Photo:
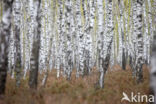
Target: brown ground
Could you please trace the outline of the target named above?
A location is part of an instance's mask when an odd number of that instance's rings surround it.
[[[96,82],[98,77],[98,73],[94,69],[94,72],[89,76],[84,77],[84,78],[80,77],[79,79],[76,79],[75,76],[74,72],[73,72],[71,81],[67,81],[66,79],[62,77],[58,79],[56,77],[56,72],[53,70],[50,74],[45,88],[43,88],[39,87],[37,91],[33,91],[29,89],[27,84],[28,80],[23,80],[21,85],[20,88],[16,88],[15,85],[15,81],[9,77],[8,78],[6,87],[6,94],[3,100],[0,101],[0,104],[129,104],[133,104],[128,102],[123,102],[121,103],[122,93],[123,92],[127,93],[128,95],[132,92],[136,93],[137,94],[139,92],[144,95],[145,94],[149,94],[149,73],[148,68],[144,66],[144,82],[141,84],[136,84],[135,80],[132,76],[131,71],[128,67],[126,71],[120,70],[122,69],[118,66],[113,67],[114,71],[108,72],[105,77],[105,87],[106,88],[97,90],[93,87]],[[147,104],[145,103],[139,103],[142,104]],[[140,104],[138,103],[133,103],[136,104]]]

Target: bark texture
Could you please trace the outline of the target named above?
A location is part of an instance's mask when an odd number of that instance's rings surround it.
[[[34,16],[36,19],[36,26],[34,28],[33,44],[32,48],[32,52],[30,62],[30,69],[29,84],[30,88],[36,89],[37,88],[38,76],[39,59],[39,55],[40,43],[40,30],[41,26],[40,21],[40,15],[39,15],[41,11],[40,10],[40,6],[41,0],[36,0],[34,1],[35,11],[36,11]]]
[[[143,26],[142,21],[143,17],[142,13],[143,5],[144,0],[134,0],[133,3],[134,1],[133,7],[134,5],[133,9],[133,13],[134,13],[133,17],[134,27],[135,27],[134,31],[134,35],[136,35],[137,41],[136,43],[137,47],[136,52],[136,60],[135,67],[136,73],[137,83],[139,83],[143,81],[143,72],[142,68],[143,64],[143,32],[142,28]]]
[[[0,31],[0,94],[4,94],[5,90],[5,86],[7,74],[8,66],[8,51],[10,32],[11,34],[10,30],[11,26],[11,17],[12,9],[13,1],[15,0],[3,0],[4,7],[3,8],[2,26],[2,29]]]

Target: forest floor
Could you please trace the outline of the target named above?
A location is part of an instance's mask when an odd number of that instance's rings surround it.
[[[71,81],[67,81],[66,79],[62,77],[57,79],[56,76],[56,71],[54,70],[51,72],[48,78],[47,84],[46,84],[45,88],[39,87],[37,91],[30,90],[28,86],[28,80],[22,80],[20,88],[15,87],[15,80],[12,79],[8,76],[6,88],[6,94],[3,100],[0,101],[0,104],[134,104],[132,103],[126,102],[121,102],[123,92],[124,92],[128,95],[130,95],[132,91],[136,94],[139,93],[145,95],[145,94],[149,95],[150,90],[149,89],[149,71],[147,67],[145,65],[143,69],[144,79],[143,83],[139,84],[138,85],[133,77],[132,79],[132,74],[130,69],[129,67],[124,71],[118,66],[113,67],[114,71],[108,71],[108,72],[105,77],[105,84],[104,89],[98,89],[98,90],[94,88],[96,82],[98,78],[98,73],[97,71],[93,71],[93,73],[89,76],[81,77],[77,79],[76,80],[75,76],[74,72],[73,72]],[[41,83],[41,74],[39,78],[39,83]],[[147,104],[144,102],[142,103],[134,103],[135,104]]]

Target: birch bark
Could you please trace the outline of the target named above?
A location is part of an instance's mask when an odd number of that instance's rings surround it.
[[[41,0],[35,0],[34,3],[32,2],[34,6],[34,15],[35,21],[32,21],[35,23],[33,28],[34,32],[33,35],[34,33],[33,37],[33,41],[32,52],[30,62],[30,71],[29,80],[29,84],[30,88],[32,88],[36,89],[37,88],[38,74],[39,60],[39,56],[40,40],[40,30],[41,26],[40,21],[40,11],[41,13],[40,9],[40,6]]]
[[[134,35],[138,36],[137,37],[136,36],[137,40],[136,44],[137,42],[136,46],[137,45],[136,57],[137,55],[136,60],[136,64],[135,62],[136,66],[136,75],[137,81],[138,83],[142,82],[143,78],[143,71],[142,73],[143,69],[142,71],[143,61],[143,36],[142,25],[143,27],[142,20],[142,15],[143,17],[142,13],[143,5],[144,0],[136,0],[132,2],[134,3],[133,6],[134,4],[133,13],[134,13],[133,17],[134,31]]]
[[[21,41],[20,37],[21,31],[20,32],[21,28],[20,30],[21,24],[21,1],[19,0],[15,0],[13,5],[13,9],[14,23],[14,29],[15,41],[15,45],[16,49],[15,47],[16,51],[16,59],[15,63],[16,61],[15,65],[16,79],[16,86],[19,86],[20,84],[20,80],[22,69],[21,65],[22,67],[21,61],[22,63],[21,58],[21,47],[20,43],[21,45]]]
[[[7,74],[8,66],[8,53],[9,39],[10,35],[11,21],[12,7],[14,0],[3,0],[3,5],[4,3],[3,10],[2,24],[2,28],[0,32],[0,95],[3,94],[4,94],[5,90],[5,86]]]

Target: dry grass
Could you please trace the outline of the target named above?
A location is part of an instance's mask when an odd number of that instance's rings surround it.
[[[115,71],[109,72],[106,74],[105,79],[105,87],[106,88],[97,90],[93,87],[96,82],[98,77],[98,74],[95,70],[90,76],[82,77],[84,78],[81,77],[77,79],[75,77],[74,72],[73,72],[71,81],[67,81],[66,79],[62,77],[58,79],[56,77],[56,72],[53,70],[50,74],[46,85],[45,88],[43,88],[39,87],[37,91],[33,91],[29,89],[27,84],[27,80],[23,80],[21,85],[20,88],[16,88],[15,85],[15,81],[9,77],[8,78],[6,87],[6,93],[4,101],[5,103],[3,104],[122,104],[121,102],[122,94],[123,91],[129,94],[133,92],[137,94],[139,92],[142,94],[149,94],[149,77],[148,68],[144,67],[144,82],[141,84],[136,84],[135,80],[132,76],[131,71],[128,67],[126,71],[121,70],[121,68],[117,66],[116,66],[112,69],[116,69]],[[129,104],[131,103],[125,102],[123,104]],[[140,103],[143,104],[147,104],[145,103]]]

